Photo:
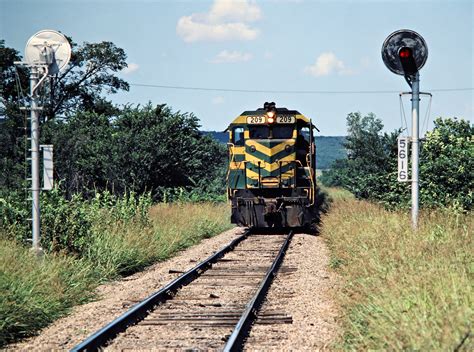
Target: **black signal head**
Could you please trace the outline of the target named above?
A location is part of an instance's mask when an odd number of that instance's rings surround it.
[[[394,32],[387,37],[382,46],[382,58],[387,68],[394,73],[399,75],[410,76],[414,75],[419,70],[423,67],[427,59],[428,53],[428,49],[425,40],[417,33],[411,30],[400,30]]]
[[[413,56],[413,52],[412,48],[408,47],[401,47],[398,52],[400,61],[404,72],[406,76],[410,76],[415,75],[418,70],[415,60]]]

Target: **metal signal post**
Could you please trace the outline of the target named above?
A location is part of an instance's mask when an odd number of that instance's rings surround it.
[[[15,62],[16,65],[22,65],[27,66],[30,70],[30,119],[31,137],[30,135],[31,146],[30,150],[31,154],[31,197],[32,215],[31,219],[32,223],[32,245],[34,252],[41,253],[40,240],[40,172],[39,168],[40,164],[39,155],[40,148],[39,141],[40,130],[39,119],[39,111],[43,109],[38,106],[38,89],[48,77],[56,74],[66,67],[71,57],[71,47],[66,37],[57,31],[49,30],[43,30],[32,36],[28,41],[25,50],[25,62]],[[48,145],[46,153],[50,158],[44,163],[45,173],[45,190],[52,188],[52,170],[53,166],[52,155],[52,146]]]
[[[34,251],[39,252],[40,250],[40,207],[39,198],[40,194],[39,177],[39,108],[37,104],[37,95],[36,90],[38,83],[38,68],[33,65],[30,72],[30,91],[31,103],[30,107],[31,143],[31,181],[32,203],[32,245]]]
[[[419,81],[419,71],[424,65],[427,59],[428,53],[428,49],[425,41],[419,34],[411,30],[399,30],[390,34],[383,43],[382,50],[382,58],[387,68],[395,74],[404,76],[407,82],[412,89],[412,134],[411,138],[412,146],[412,170],[411,175],[412,187],[411,189],[412,203],[411,215],[412,219],[412,226],[416,231],[418,224],[419,200],[419,98],[420,94]],[[399,181],[404,182],[405,178],[401,179],[399,171]]]
[[[411,190],[412,200],[412,207],[411,211],[412,223],[413,228],[417,230],[418,223],[419,201],[419,99],[419,74],[417,71],[412,80],[412,186]]]

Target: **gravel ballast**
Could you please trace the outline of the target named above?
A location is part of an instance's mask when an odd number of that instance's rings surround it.
[[[28,339],[22,342],[8,346],[8,350],[68,350],[85,339],[91,334],[101,328],[126,311],[132,306],[150,295],[166,284],[180,275],[179,271],[186,271],[218,250],[243,233],[243,228],[234,228],[215,237],[203,240],[198,244],[178,254],[169,260],[155,264],[143,271],[114,282],[109,283],[99,286],[97,290],[98,300],[74,308],[68,316],[60,319],[41,331],[39,335]],[[171,270],[178,273],[168,273]]]
[[[329,253],[323,238],[304,234],[295,234],[282,264],[294,270],[291,272],[277,274],[268,293],[267,298],[262,307],[261,312],[272,311],[281,311],[292,317],[292,324],[254,325],[246,345],[246,350],[279,350],[308,351],[327,350],[330,343],[337,337],[339,332],[338,319],[339,310],[333,298],[337,280],[335,274],[329,271]]]
[[[333,293],[337,280],[334,274],[328,270],[329,259],[328,250],[322,238],[303,234],[295,234],[282,265],[286,270],[276,275],[261,312],[271,315],[275,312],[284,313],[292,323],[264,324],[255,323],[246,346],[246,350],[306,350],[311,351],[328,349],[329,344],[339,335],[339,327],[337,322],[338,308],[334,302]],[[75,307],[69,315],[57,321],[42,331],[40,335],[7,347],[16,350],[66,350],[71,348],[130,308],[134,304],[148,296],[175,278],[227,244],[243,232],[241,228],[235,228],[215,237],[206,240],[168,260],[151,266],[144,271],[120,280],[100,286],[97,290],[98,300],[81,306]],[[111,345],[108,350],[115,349]]]

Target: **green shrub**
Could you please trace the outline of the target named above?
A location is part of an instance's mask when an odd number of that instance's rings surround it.
[[[26,202],[27,194],[20,194],[16,192],[0,192],[0,229],[5,229],[10,238],[20,241],[24,241],[29,232],[29,228],[27,220],[30,216],[30,211],[31,211]]]
[[[396,141],[400,131],[396,131],[389,134],[381,132],[383,127],[381,121],[372,114],[362,117],[360,113],[353,113],[348,116],[349,133],[345,146],[348,151],[348,158],[339,160],[334,163],[332,169],[323,171],[320,181],[327,186],[339,186],[347,189],[360,199],[367,199],[379,202],[390,208],[405,208],[410,206],[410,183],[402,183],[397,181],[397,145]],[[474,160],[474,127],[464,120],[439,118],[434,121],[435,126],[433,130],[427,133],[426,138],[421,144],[420,155],[420,206],[425,207],[450,207],[465,211],[472,209],[473,202]]]
[[[474,127],[468,121],[462,120],[437,118],[435,122],[435,128],[426,134],[426,140],[422,143],[420,166],[420,197],[422,204],[434,206],[449,206],[456,209],[472,210],[474,194]]]
[[[87,200],[77,193],[68,200],[59,188],[55,188],[51,191],[42,193],[40,198],[41,206],[41,247],[48,252],[62,252],[77,255],[81,255],[96,233],[116,223],[126,223],[134,222],[136,226],[145,226],[149,223],[148,212],[152,202],[149,192],[138,196],[132,192],[121,197],[117,197],[107,191],[101,193],[96,192],[94,197]],[[25,202],[19,194],[11,193],[0,197],[0,214],[1,224],[8,236],[24,243],[28,242],[30,234],[29,226],[27,219],[30,215],[30,210]]]
[[[79,111],[73,114],[67,119],[56,119],[50,120],[42,126],[42,138],[44,142],[55,145],[55,168],[63,180],[61,187],[66,191],[69,199],[74,193],[80,193],[87,198],[93,197],[96,190],[103,191],[107,189],[118,196],[133,191],[140,194],[150,190],[154,200],[159,201],[159,190],[173,187],[212,189],[222,193],[223,180],[221,168],[225,168],[226,148],[210,137],[202,135],[199,130],[199,120],[194,114],[177,112],[164,104],[155,106],[150,103],[143,106],[127,106],[116,111],[114,118],[97,112]]]
[[[38,330],[64,314],[73,306],[91,299],[93,290],[100,283],[115,277],[132,273],[154,262],[168,258],[178,251],[225,230],[230,227],[227,206],[221,203],[204,203],[194,204],[181,202],[151,206],[151,195],[136,196],[132,194],[120,199],[108,193],[98,193],[89,201],[77,196],[68,201],[61,197],[61,193],[56,189],[42,200],[44,207],[43,245],[45,249],[44,257],[37,257],[25,246],[15,239],[16,235],[8,232],[16,230],[16,226],[7,226],[0,230],[0,317],[0,346],[19,338],[32,335]],[[9,210],[4,216],[11,225],[16,213]],[[24,233],[19,233],[20,238],[24,239]]]

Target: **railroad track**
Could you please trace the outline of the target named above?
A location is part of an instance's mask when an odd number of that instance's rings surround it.
[[[210,350],[236,351],[241,350],[253,324],[283,324],[292,322],[291,317],[280,311],[266,311],[262,315],[257,314],[274,277],[279,268],[294,233],[261,235],[247,232],[235,239],[231,243],[144,300],[73,348],[72,351],[93,351],[102,348],[117,350],[161,349]],[[281,268],[288,271],[292,268]]]

